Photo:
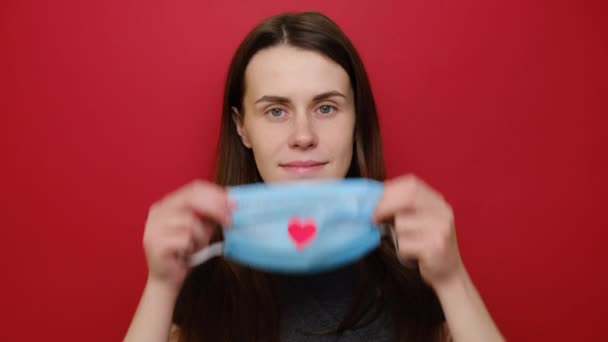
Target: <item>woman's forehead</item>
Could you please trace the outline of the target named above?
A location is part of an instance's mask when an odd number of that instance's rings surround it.
[[[262,96],[270,95],[291,98],[312,98],[321,93],[336,91],[350,97],[352,92],[349,76],[341,66],[326,56],[317,52],[298,48],[284,44],[259,51],[252,58],[245,71],[245,96],[247,100],[254,100]]]

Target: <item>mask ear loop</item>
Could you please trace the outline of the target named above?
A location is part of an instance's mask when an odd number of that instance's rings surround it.
[[[399,251],[399,247],[398,240],[395,233],[394,226],[389,224],[380,224],[378,227],[381,235],[385,235],[390,234],[391,239],[396,253]],[[400,258],[398,258],[401,264],[406,267],[413,268],[417,268],[418,265],[416,260],[411,259],[407,260]]]
[[[391,239],[394,247],[397,252],[398,250],[398,242],[396,236],[396,234],[392,225],[386,224],[381,224],[378,226],[380,232],[382,236],[389,234],[390,234]]]
[[[223,242],[216,242],[197,252],[193,254],[190,258],[190,267],[194,267],[199,265],[214,257],[219,256],[223,254]]]

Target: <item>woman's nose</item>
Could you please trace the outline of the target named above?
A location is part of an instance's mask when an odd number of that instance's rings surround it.
[[[305,114],[296,115],[292,123],[290,136],[289,141],[289,146],[293,148],[302,149],[307,149],[316,147],[318,143],[318,137],[316,133],[314,128],[314,124],[312,119],[309,115]]]

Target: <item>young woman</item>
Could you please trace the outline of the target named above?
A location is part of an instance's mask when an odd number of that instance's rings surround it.
[[[138,308],[124,341],[495,341],[503,340],[466,271],[458,250],[452,210],[439,193],[411,174],[386,181],[377,114],[369,82],[361,60],[352,44],[335,23],[320,13],[306,12],[270,17],[252,30],[240,45],[229,67],[225,88],[215,182],[195,181],[169,194],[151,207],[143,238],[149,271],[148,279]],[[395,238],[383,240],[380,247],[353,265],[316,275],[292,276],[262,272],[218,257],[190,270],[188,261],[192,253],[222,238],[222,226],[229,226],[234,205],[227,193],[226,186],[260,182],[272,183],[302,179],[337,179],[346,177],[361,177],[384,181],[384,192],[375,209],[374,221],[392,224]]]

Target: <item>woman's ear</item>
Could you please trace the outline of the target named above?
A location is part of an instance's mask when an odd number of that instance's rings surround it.
[[[244,146],[248,148],[251,148],[251,144],[250,144],[246,130],[243,124],[243,119],[238,110],[236,107],[231,107],[232,117],[234,123],[236,127],[238,135],[239,135]]]

